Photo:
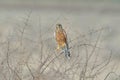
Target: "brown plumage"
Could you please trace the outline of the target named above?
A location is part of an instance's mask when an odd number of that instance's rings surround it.
[[[64,50],[65,54],[66,57],[68,55],[70,58],[70,52],[69,54],[68,48],[67,35],[64,29],[63,29],[61,24],[57,24],[56,26],[55,33],[55,37],[57,44],[57,50],[61,50],[60,49]]]

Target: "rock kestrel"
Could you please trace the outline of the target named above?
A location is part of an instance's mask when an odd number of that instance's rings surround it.
[[[60,49],[64,51],[66,57],[69,58],[70,58],[69,46],[68,45],[67,39],[67,35],[61,24],[56,24],[56,27],[54,35],[57,43],[57,50],[61,50]]]

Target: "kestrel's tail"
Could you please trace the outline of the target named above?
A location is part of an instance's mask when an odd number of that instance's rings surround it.
[[[69,49],[68,44],[66,44],[64,49],[65,57],[69,59],[70,59],[70,53]]]

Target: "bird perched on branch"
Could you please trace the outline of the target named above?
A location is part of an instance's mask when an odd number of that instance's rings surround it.
[[[67,35],[64,29],[63,29],[61,24],[56,24],[56,27],[54,35],[57,43],[57,50],[61,50],[60,49],[64,51],[65,55],[65,57],[70,58],[69,45],[68,47]]]

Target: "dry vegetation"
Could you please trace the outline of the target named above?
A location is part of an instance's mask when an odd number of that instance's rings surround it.
[[[115,75],[117,77],[113,80],[118,80],[120,79],[119,75],[117,75],[115,71],[116,65],[112,65],[112,55],[113,52],[111,50],[107,50],[102,46],[100,46],[102,34],[105,29],[108,29],[102,27],[98,29],[90,30],[88,33],[84,34],[77,35],[75,39],[72,39],[69,41],[71,54],[71,59],[67,60],[62,52],[58,53],[55,51],[56,50],[49,45],[47,45],[50,41],[54,40],[53,37],[48,41],[42,38],[46,35],[42,35],[42,27],[39,23],[39,31],[36,39],[32,38],[30,38],[30,35],[34,35],[31,33],[33,29],[31,25],[29,19],[30,15],[28,15],[25,19],[24,17],[23,23],[16,26],[13,31],[14,33],[8,36],[6,40],[6,41],[0,43],[0,80],[110,80],[111,75]],[[51,26],[54,27],[54,26],[55,25]],[[53,35],[53,33],[50,34]],[[48,34],[50,33],[45,33]],[[90,39],[93,38],[95,39]]]

